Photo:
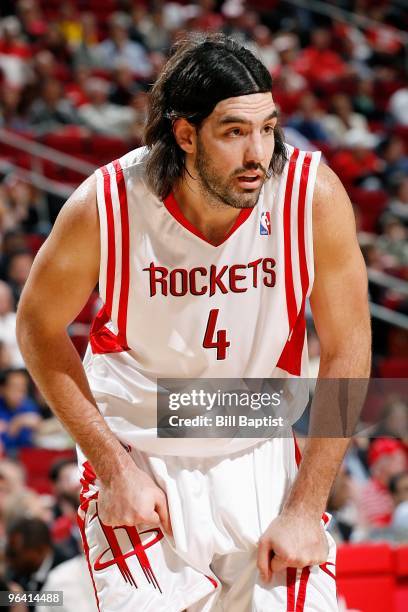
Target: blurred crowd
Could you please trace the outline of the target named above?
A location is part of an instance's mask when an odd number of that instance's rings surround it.
[[[408,59],[407,16],[401,4],[383,0],[338,0],[325,3],[324,15],[280,0],[205,0],[172,2],[140,0],[2,0],[0,7],[0,127],[47,145],[59,138],[60,151],[74,151],[77,158],[99,165],[142,143],[149,90],[175,41],[192,31],[222,31],[241,42],[259,56],[273,75],[273,92],[288,143],[308,150],[321,149],[326,161],[339,174],[353,202],[360,245],[369,270],[401,281],[401,285],[384,287],[370,280],[370,301],[395,313],[408,315],[408,291],[398,290],[408,279],[408,90],[406,74]],[[53,567],[69,557],[77,558],[68,576],[84,576],[74,516],[79,494],[78,474],[71,460],[50,470],[51,489],[46,495],[29,486],[20,458],[22,450],[34,447],[65,449],[73,445],[28,376],[15,339],[16,307],[35,255],[49,231],[62,202],[26,181],[15,169],[1,163],[11,158],[0,150],[0,455],[0,548],[0,577],[23,586],[44,583]],[[408,540],[408,447],[404,434],[408,430],[407,405],[396,397],[380,409],[383,429],[370,437],[355,439],[330,496],[331,528],[339,542],[384,538],[394,542]],[[399,326],[375,320],[373,376],[408,376],[408,332]],[[69,330],[80,354],[84,352],[89,327],[99,303],[95,293]],[[317,369],[319,353],[317,338],[312,328],[310,335],[310,356]],[[330,14],[330,5],[345,12]]]

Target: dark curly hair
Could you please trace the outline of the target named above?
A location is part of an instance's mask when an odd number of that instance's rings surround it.
[[[175,140],[173,132],[173,122],[178,118],[184,118],[197,127],[210,115],[218,102],[227,98],[257,93],[271,92],[272,80],[267,68],[247,49],[224,35],[200,35],[196,34],[176,44],[170,57],[152,88],[149,101],[149,107],[144,139],[148,149],[146,168],[146,180],[151,190],[160,197],[164,198],[170,193],[176,180],[183,175],[185,160],[184,153]],[[287,159],[282,130],[278,126],[275,130],[275,146],[269,170],[276,175],[281,173]]]

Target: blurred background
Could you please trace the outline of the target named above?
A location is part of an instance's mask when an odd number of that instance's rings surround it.
[[[285,0],[203,0],[178,2],[123,0],[1,0],[0,13],[0,590],[64,589],[64,606],[55,609],[80,612],[96,610],[76,523],[80,485],[73,444],[26,373],[15,339],[16,307],[34,257],[47,236],[64,201],[93,169],[141,145],[149,91],[173,43],[188,31],[222,31],[248,47],[266,64],[274,79],[273,96],[279,108],[287,142],[306,150],[318,149],[343,182],[354,206],[359,240],[367,266],[373,329],[373,377],[402,379],[408,377],[408,62],[407,7],[404,0]],[[371,436],[355,438],[333,489],[328,507],[333,516],[330,529],[339,544],[337,575],[341,610],[369,612],[397,612],[408,609],[408,416],[407,393],[391,392],[371,400],[370,409],[380,423]],[[68,330],[77,349],[83,356],[91,323],[99,305],[96,291]],[[309,346],[313,375],[318,374],[319,342],[310,321]],[[11,609],[25,611],[24,603]]]

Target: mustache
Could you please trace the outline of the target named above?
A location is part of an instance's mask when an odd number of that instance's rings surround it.
[[[272,175],[272,171],[269,167],[269,169],[265,169],[262,165],[263,164],[255,163],[250,163],[242,167],[235,170],[232,176],[233,177],[241,175],[246,171],[251,170],[256,171],[260,170],[262,172],[263,176],[265,179],[269,179]]]

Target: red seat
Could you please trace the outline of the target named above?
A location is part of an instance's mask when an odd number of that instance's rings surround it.
[[[120,157],[130,150],[129,146],[123,139],[100,135],[94,135],[92,139],[91,152],[98,165],[102,165]]]
[[[76,154],[85,153],[89,150],[89,139],[84,137],[77,133],[73,132],[67,133],[51,133],[46,135],[43,139],[43,144],[47,146],[67,154],[75,156]]]
[[[355,204],[362,214],[362,230],[369,232],[375,231],[377,221],[387,204],[388,199],[388,195],[385,191],[381,190],[370,191],[359,187],[349,187],[348,192],[352,203]]]
[[[383,360],[378,366],[379,376],[383,378],[403,378],[408,377],[408,358],[400,357],[391,357]]]
[[[27,486],[42,494],[52,492],[51,484],[48,475],[51,465],[58,459],[67,457],[75,460],[75,453],[72,449],[62,450],[56,450],[36,448],[22,448],[19,453],[19,459],[25,469],[27,478]]]
[[[339,594],[344,597],[349,608],[354,608],[363,612],[395,612],[394,603],[396,583],[396,578],[394,572],[394,561],[392,549],[386,544],[365,544],[361,545],[344,545],[339,547],[337,557],[337,585]]]

